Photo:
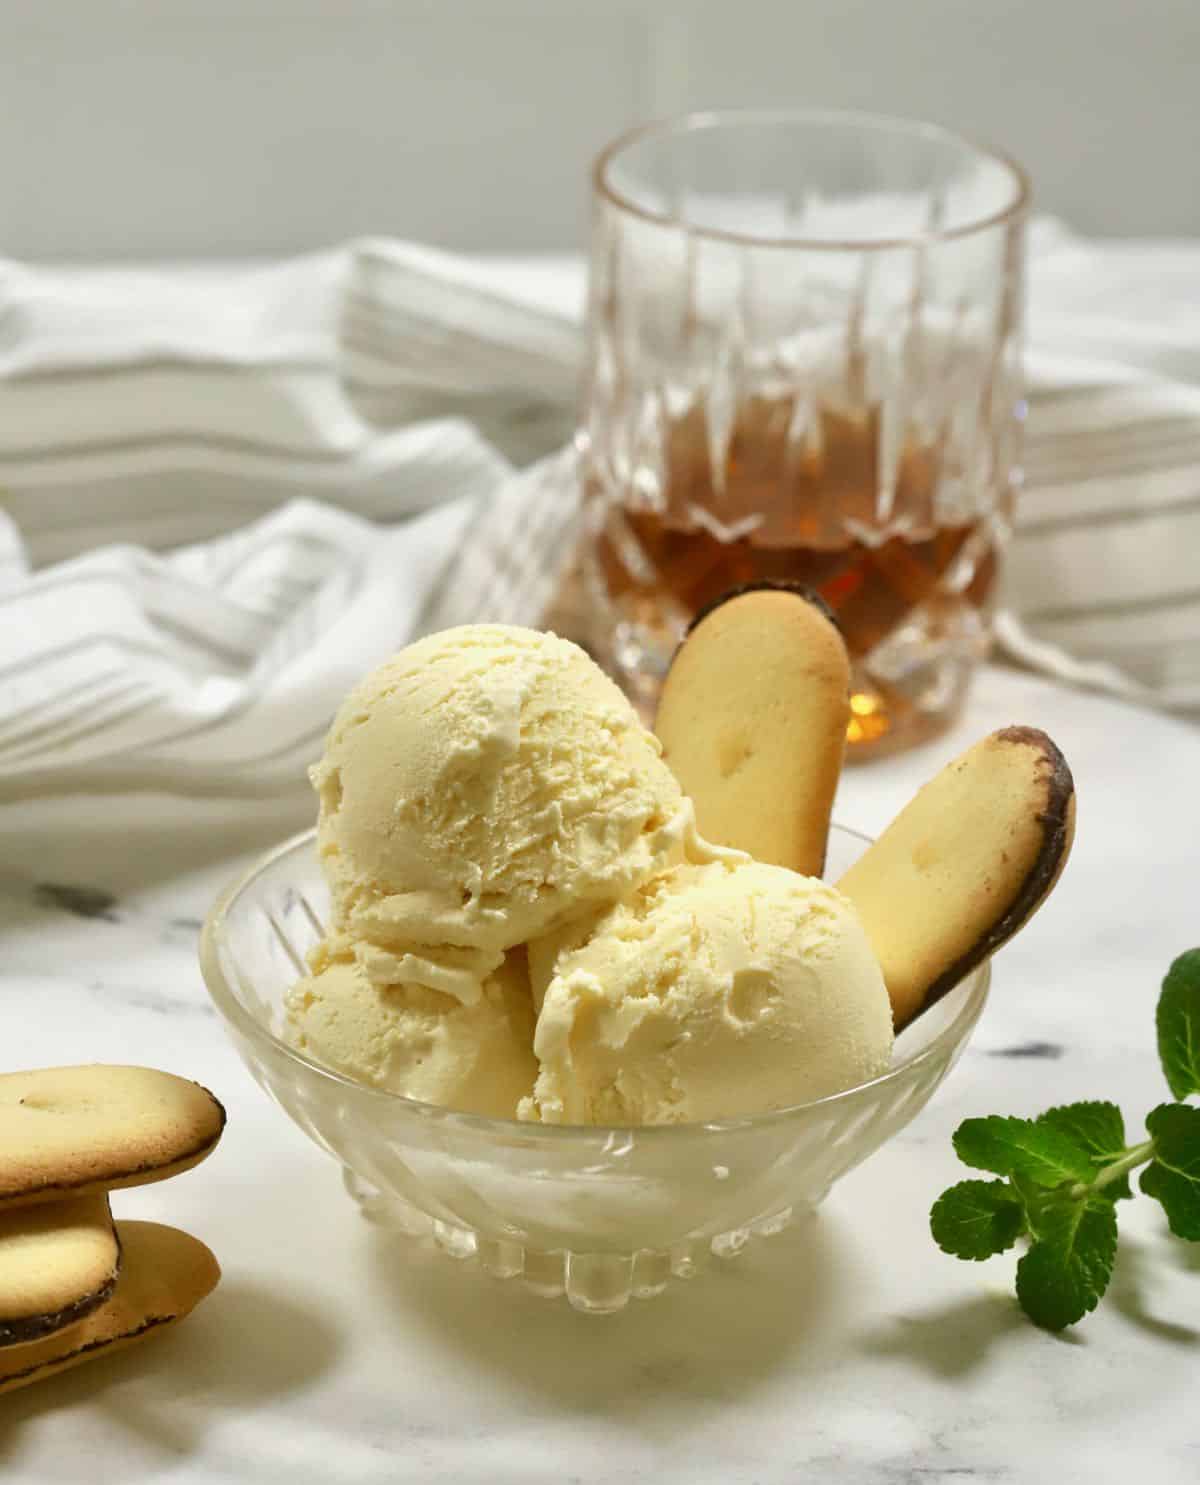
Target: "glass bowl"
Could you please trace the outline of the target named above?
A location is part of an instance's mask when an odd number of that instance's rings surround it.
[[[251,1074],[298,1126],[342,1164],[346,1188],[369,1218],[433,1242],[452,1258],[477,1260],[492,1276],[520,1279],[536,1293],[560,1296],[582,1311],[609,1312],[660,1292],[672,1278],[690,1277],[710,1254],[732,1257],[753,1237],[770,1235],[821,1202],[833,1183],[915,1118],[954,1064],[982,1010],[990,980],[986,965],[974,972],[898,1037],[891,1069],[870,1083],[778,1112],[699,1124],[632,1127],[545,1126],[457,1113],[350,1080],[302,1055],[283,1040],[283,996],[305,969],[305,955],[321,935],[328,899],[315,848],[315,830],[276,847],[230,887],[210,911],[201,939],[201,966],[209,992]],[[869,842],[835,825],[830,839],[829,874],[839,876]]]

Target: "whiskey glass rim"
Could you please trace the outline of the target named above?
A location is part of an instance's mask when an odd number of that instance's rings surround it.
[[[382,1119],[403,1112],[449,1131],[501,1140],[518,1136],[525,1142],[543,1140],[558,1143],[608,1141],[631,1138],[658,1143],[779,1126],[867,1095],[879,1096],[887,1088],[911,1077],[927,1062],[968,1039],[987,999],[991,981],[990,963],[986,961],[968,972],[949,994],[962,997],[948,1022],[925,1043],[875,1077],[830,1094],[767,1112],[669,1124],[609,1125],[547,1124],[463,1112],[419,1100],[389,1089],[361,1082],[304,1054],[249,1011],[226,976],[221,960],[227,919],[239,899],[270,867],[315,845],[317,831],[310,827],[283,841],[242,871],[217,897],[205,919],[200,936],[199,959],[203,981],[217,1011],[246,1042],[269,1051],[305,1079],[338,1089],[359,1107],[373,1107]],[[830,830],[869,846],[872,838],[834,821]]]
[[[863,110],[774,108],[770,109],[708,109],[661,117],[628,129],[609,143],[594,159],[591,174],[594,195],[622,211],[650,224],[673,229],[690,236],[749,248],[845,252],[876,252],[954,240],[1018,221],[1028,209],[1033,188],[1027,171],[1014,157],[959,131],[928,120]],[[953,226],[891,236],[828,238],[786,235],[767,235],[690,223],[680,216],[651,209],[631,199],[611,178],[611,166],[631,147],[652,137],[691,134],[722,127],[750,125],[843,125],[890,131],[963,147],[979,158],[1000,165],[1009,175],[1012,194],[1006,205],[979,217]]]

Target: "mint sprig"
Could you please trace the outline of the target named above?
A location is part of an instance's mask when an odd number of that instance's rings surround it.
[[[1200,949],[1180,955],[1165,977],[1156,1012],[1159,1056],[1167,1082],[1177,1102],[1161,1104],[1146,1117],[1147,1140],[1127,1145],[1122,1112],[1111,1102],[1088,1101],[1054,1107],[1035,1119],[996,1116],[968,1119],[954,1132],[954,1149],[963,1163],[1002,1179],[963,1181],[943,1192],[931,1210],[931,1231],[938,1246],[955,1257],[978,1261],[1006,1251],[1021,1239],[1028,1245],[1017,1265],[1016,1296],[1031,1321],[1055,1332],[1081,1320],[1103,1298],[1112,1274],[1118,1239],[1116,1201],[1132,1197],[1129,1174],[1141,1166],[1140,1189],[1162,1205],[1172,1234],[1189,1241],[1200,1241],[1200,1108],[1182,1101],[1200,1091]]]

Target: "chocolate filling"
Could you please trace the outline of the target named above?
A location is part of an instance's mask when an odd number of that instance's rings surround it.
[[[132,1340],[157,1327],[171,1323],[177,1319],[176,1315],[151,1316],[134,1328],[119,1335],[96,1340],[61,1355],[34,1364],[19,1370],[5,1372],[0,1367],[0,1392],[15,1383],[44,1371],[61,1369],[64,1365],[123,1342]]]

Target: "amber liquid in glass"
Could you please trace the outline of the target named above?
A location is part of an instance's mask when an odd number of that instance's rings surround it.
[[[875,408],[853,413],[821,408],[800,424],[794,400],[757,397],[739,404],[719,479],[715,478],[704,412],[697,409],[672,424],[666,438],[662,499],[625,502],[609,509],[595,546],[598,573],[616,610],[673,646],[680,622],[735,585],[765,580],[797,582],[815,591],[834,612],[857,670],[848,738],[851,754],[874,754],[940,729],[946,717],[925,726],[917,701],[870,666],[870,656],[917,613],[930,646],[961,623],[964,609],[986,610],[996,579],[996,556],[978,523],[938,525],[933,496],[943,472],[938,448],[906,438],[891,458],[891,511],[880,513],[880,417]],[[874,533],[889,523],[897,533],[880,540]]]

